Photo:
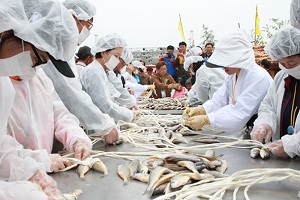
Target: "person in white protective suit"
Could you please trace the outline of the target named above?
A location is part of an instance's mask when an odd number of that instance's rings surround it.
[[[204,53],[203,52],[202,48],[201,48],[197,46],[192,48],[187,52],[186,57],[187,58],[191,56],[200,56]]]
[[[139,72],[139,68],[140,69],[144,70],[145,66],[143,66],[141,62],[136,60],[133,60],[131,64],[133,68],[133,75],[126,71],[126,72],[122,74],[125,80],[125,88],[127,88],[134,91],[134,95],[136,98],[140,97],[141,93],[147,90],[155,90],[155,85],[141,85],[140,82],[140,77],[138,76]]]
[[[287,26],[276,32],[265,47],[265,50],[272,60],[278,61],[281,71],[277,73],[274,79],[274,82],[268,92],[259,109],[258,116],[254,123],[254,127],[251,133],[252,139],[267,143],[267,145],[273,154],[284,157],[288,156],[293,157],[297,155],[300,156],[300,118],[298,118],[299,115],[300,101],[300,30],[291,26]],[[272,138],[273,142],[269,143]]]
[[[68,63],[71,66],[72,70],[77,78],[69,78],[62,75],[59,72],[53,65],[45,65],[43,69],[45,73],[52,81],[56,91],[60,98],[63,102],[69,111],[76,116],[79,120],[81,126],[88,130],[93,130],[96,135],[102,136],[105,142],[111,144],[117,140],[118,140],[118,132],[116,125],[114,121],[109,115],[102,113],[100,109],[95,105],[89,95],[83,90],[79,80],[79,76],[77,73],[76,66],[73,56]],[[80,33],[79,35],[78,44],[81,44],[90,34],[89,30],[92,28],[93,18],[96,13],[96,8],[90,1],[86,0],[64,0],[63,5],[72,13],[74,20],[69,22],[71,26],[76,23],[78,30],[75,31]],[[73,49],[70,51],[73,52]]]
[[[189,70],[190,66],[194,66],[198,65],[202,66],[197,68],[199,68],[196,73],[196,81],[192,88],[192,90],[194,90],[197,100],[201,102],[201,104],[205,103],[206,101],[211,99],[213,95],[223,84],[224,80],[227,76],[227,75],[223,69],[219,68],[208,68],[204,62],[203,58],[200,56],[191,56],[187,57],[184,63],[184,68],[187,72]],[[193,99],[193,92],[189,92],[188,95],[188,101]]]
[[[78,34],[74,32],[77,27],[74,25],[66,25],[74,19],[69,13],[59,2],[55,1],[38,0],[35,4],[28,1],[24,1],[16,2],[25,7],[17,6],[13,3],[8,6],[1,4],[4,8],[0,14],[2,19],[0,23],[1,27],[1,45],[0,54],[1,68],[0,75],[10,77],[16,93],[9,115],[7,126],[7,133],[13,137],[26,148],[34,150],[43,149],[48,151],[51,162],[51,171],[58,171],[71,163],[67,160],[62,158],[57,154],[50,154],[53,146],[54,137],[64,144],[67,150],[75,153],[75,158],[82,159],[88,156],[91,148],[91,142],[79,126],[77,118],[68,112],[66,108],[57,95],[52,84],[51,80],[47,78],[42,69],[38,68],[47,61],[47,65],[54,65],[64,74],[71,77],[73,74],[67,63],[61,60],[70,59],[73,54],[70,50],[76,48]],[[55,25],[59,22],[60,26]]]
[[[15,92],[11,82],[8,77],[0,77],[0,118],[0,158],[0,199],[56,199],[62,196],[59,190],[58,190],[55,182],[45,171],[50,172],[51,161],[46,150],[36,150],[24,149],[22,145],[17,142],[14,138],[6,134],[6,126],[9,114],[14,98]],[[0,67],[2,70],[1,62],[0,60]]]
[[[120,66],[122,62],[124,65],[124,61],[120,56],[119,60],[120,60],[119,64],[115,67],[113,71],[111,70],[107,71],[107,76],[108,80],[113,86],[114,87],[110,87],[112,96],[113,96],[112,100],[117,104],[121,106],[129,108],[131,110],[136,110],[139,108],[138,107],[136,103],[136,98],[128,92],[128,90],[124,87],[124,83],[126,82],[123,82],[122,77],[119,72],[118,69],[118,68],[121,70],[119,66]],[[123,53],[129,51],[127,48],[123,48],[122,56],[123,54]],[[125,60],[128,59],[127,57]],[[130,53],[132,56],[131,52]]]
[[[300,0],[293,0],[291,1],[290,12],[290,19],[291,25],[300,30]]]
[[[134,112],[116,103],[113,99],[117,97],[120,97],[121,93],[114,86],[109,80],[114,78],[120,82],[120,86],[122,87],[121,81],[117,79],[113,71],[120,61],[119,59],[122,54],[123,49],[126,45],[125,40],[119,36],[115,34],[110,34],[100,38],[92,48],[92,54],[95,55],[95,60],[83,70],[81,71],[80,78],[83,89],[89,94],[92,99],[94,103],[103,113],[107,114],[111,117],[117,122],[120,120],[127,122],[131,122],[134,117]]]
[[[192,108],[188,108],[183,112],[183,117],[186,118],[185,123],[193,129],[197,130],[201,129],[204,125],[210,125],[215,128],[226,131],[241,131],[248,121],[257,113],[259,106],[272,82],[272,79],[266,71],[255,63],[254,53],[250,42],[249,37],[244,29],[237,29],[237,30],[227,33],[219,42],[213,54],[206,63],[206,67],[224,67],[225,71],[229,76],[227,76],[223,84],[214,94],[211,100],[206,101],[202,106]]]
[[[72,36],[68,31],[72,30],[72,27],[61,26],[56,28],[50,27],[52,32],[56,30],[61,33],[62,38],[58,44],[53,39],[53,44],[57,44],[57,48],[53,51],[46,42],[45,38],[51,39],[55,38],[55,33],[52,38],[47,33],[45,24],[67,20],[64,15],[67,11],[61,8],[61,4],[55,0],[39,1],[34,4],[21,0],[3,0],[0,6],[1,27],[0,32],[0,106],[1,110],[0,121],[0,181],[0,199],[59,199],[63,198],[57,187],[55,181],[44,172],[54,171],[64,167],[63,160],[59,155],[49,156],[47,150],[42,148],[38,150],[25,149],[17,140],[23,137],[17,134],[14,134],[17,138],[7,135],[7,128],[8,118],[13,108],[16,94],[11,81],[7,76],[23,81],[29,80],[35,75],[37,68],[33,68],[33,64],[41,63],[45,59],[49,59],[56,63],[62,64],[60,70],[67,75],[71,75],[71,71],[65,63],[57,59],[62,58],[61,53],[65,50],[64,46],[70,46],[72,43]],[[49,7],[58,11],[54,12],[50,9],[47,13],[38,13],[34,11],[41,11],[41,7]],[[28,102],[23,102],[23,104],[18,106],[21,115]],[[30,17],[26,16],[25,11],[35,13]],[[15,182],[13,181],[28,181],[30,182]],[[57,16],[57,12],[62,14]],[[55,55],[55,58],[49,54]],[[44,115],[39,116],[44,118]]]

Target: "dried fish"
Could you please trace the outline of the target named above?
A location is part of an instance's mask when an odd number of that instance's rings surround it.
[[[186,185],[191,178],[189,177],[191,176],[186,175],[182,175],[180,174],[175,176],[171,179],[170,184],[171,188],[178,188],[178,187]]]
[[[96,170],[97,171],[103,172],[105,177],[106,176],[108,175],[108,171],[106,166],[99,158],[95,159],[98,160],[92,165],[92,169]]]
[[[152,196],[156,195],[163,194],[165,190],[169,183],[169,182],[162,184],[155,188],[153,192]]]
[[[205,152],[205,156],[208,157],[214,157],[215,155],[215,151],[211,149],[209,150],[208,150]]]
[[[77,189],[73,191],[72,192],[67,194],[63,194],[63,196],[65,199],[66,200],[77,200],[78,196],[83,193],[83,191],[79,189]]]
[[[142,182],[147,183],[149,182],[149,177],[150,175],[149,174],[141,173],[135,173],[131,178],[135,180],[138,180]]]
[[[77,170],[78,173],[80,178],[84,180],[85,177],[84,177],[86,173],[90,170],[90,167],[87,165],[85,165],[79,164]]]
[[[163,174],[168,172],[168,173],[172,172],[170,170],[164,167],[159,166],[155,168],[151,171],[149,179],[148,185],[144,193],[148,193],[148,195],[150,191],[154,184],[160,179]]]
[[[131,162],[129,167],[130,171],[130,177],[134,175],[138,170],[140,162],[140,160],[138,159],[136,159]]]
[[[138,172],[141,173],[147,174],[148,172],[148,167],[146,166],[141,162],[139,163]]]
[[[260,157],[263,159],[269,159],[270,157],[270,152],[268,148],[264,148],[264,147],[260,149]]]
[[[258,157],[260,154],[260,148],[256,148],[258,147],[251,149],[250,153],[250,157],[254,159]]]
[[[172,154],[174,155],[170,155],[164,158],[164,161],[167,162],[174,161],[172,162],[185,161],[197,162],[201,161],[201,159],[197,157],[192,155],[180,154]]]
[[[170,181],[174,176],[178,174],[179,173],[169,173],[169,174],[162,176],[152,187],[149,192],[148,196],[151,197],[156,187],[160,186],[161,185]]]
[[[180,161],[176,163],[180,166],[185,167],[193,172],[196,176],[200,176],[200,175],[196,168],[194,163],[190,161]]]
[[[221,160],[221,164],[222,162],[221,166],[216,167],[216,170],[221,173],[224,174],[228,167],[228,164],[226,160]]]
[[[119,165],[118,168],[118,175],[123,179],[124,183],[124,185],[127,185],[129,183],[130,179],[130,172],[129,168],[123,165]]]
[[[156,168],[158,166],[162,166],[164,163],[165,162],[161,159],[157,159],[159,160],[155,160],[152,164],[153,168]]]

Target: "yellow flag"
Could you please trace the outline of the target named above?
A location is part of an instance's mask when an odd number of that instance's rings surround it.
[[[255,33],[256,35],[260,35],[261,33],[259,26],[259,22],[260,22],[258,14],[258,8],[256,5],[256,10],[255,25]]]
[[[181,38],[182,36],[183,41],[185,41],[185,38],[184,31],[181,19],[180,14],[179,16],[179,20],[178,29],[181,33]]]

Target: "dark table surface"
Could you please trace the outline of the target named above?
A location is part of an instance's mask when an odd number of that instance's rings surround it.
[[[129,166],[130,161],[105,157],[99,157],[107,166],[109,173],[108,177],[103,177],[103,173],[92,171],[92,170],[87,173],[84,180],[80,179],[75,169],[65,172],[50,174],[57,182],[59,188],[63,193],[67,193],[75,189],[82,189],[84,193],[79,196],[78,200],[108,199],[117,200],[147,199],[147,196],[142,194],[146,188],[146,184],[138,181],[132,180],[129,185],[123,186],[123,180],[117,175],[117,166],[121,164]],[[249,157],[250,149],[224,148],[220,149],[216,149],[216,154],[223,154],[222,158],[228,162],[228,167],[226,174],[230,175],[240,170],[259,168],[288,168],[300,170],[300,158],[289,159],[291,158],[285,159],[271,155],[271,158],[267,160],[257,159],[253,159]],[[300,190],[300,186],[299,182],[294,183],[289,181],[280,181],[271,183],[254,185],[248,192],[250,199],[262,199],[266,200],[271,199],[300,199],[297,195]],[[141,151],[146,151],[148,150],[133,147],[131,144],[113,145],[106,146],[100,142],[95,144],[93,148],[95,150],[108,151],[116,151],[123,152],[132,151],[136,152]],[[227,133],[219,133],[217,134],[228,135],[237,137],[241,137],[241,134]],[[244,199],[243,195],[243,191],[242,187],[239,191],[237,199]],[[232,192],[227,192],[224,199],[232,199]],[[206,133],[210,133],[214,131],[203,131]],[[137,157],[142,160],[146,157]],[[204,151],[199,150],[199,153],[203,153]]]

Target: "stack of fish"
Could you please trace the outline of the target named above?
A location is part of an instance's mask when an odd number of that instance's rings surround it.
[[[143,104],[139,106],[142,109],[161,110],[184,110],[186,107],[186,102],[185,104],[186,98],[166,98],[158,99],[148,98],[147,100],[143,99],[139,100],[138,104]]]
[[[225,177],[228,176],[224,174],[227,168],[227,162],[224,160],[218,160],[220,156],[215,156],[214,150],[209,150],[203,155],[197,155],[193,154],[181,153],[165,155],[156,155],[148,157],[143,163],[138,160],[133,160],[129,167],[122,165],[118,166],[118,173],[120,177],[124,180],[124,184],[128,184],[130,179],[133,179],[148,183],[147,187],[145,191],[149,198],[153,195],[168,193],[180,189],[185,185],[202,180],[212,180],[215,178]],[[143,167],[148,169],[146,170],[141,173],[141,166],[145,166]],[[142,164],[145,162],[148,164],[146,165]],[[149,169],[150,174],[148,174],[148,170]]]

